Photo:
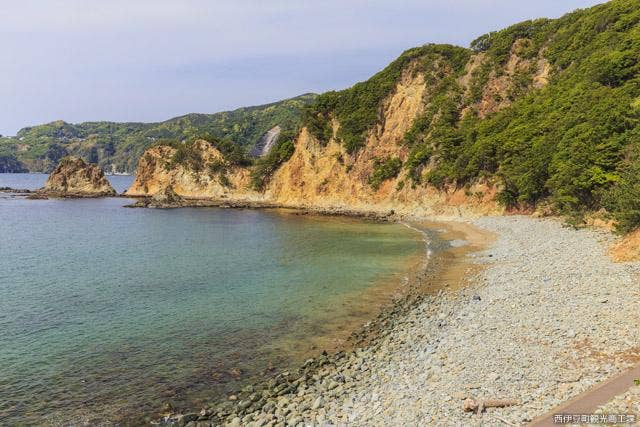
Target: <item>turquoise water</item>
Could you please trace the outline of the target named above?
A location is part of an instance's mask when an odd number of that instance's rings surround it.
[[[269,364],[280,368],[292,363],[308,348],[310,337],[331,334],[336,319],[349,319],[352,312],[363,309],[357,297],[385,281],[401,281],[408,259],[425,251],[421,237],[404,226],[348,219],[301,216],[279,211],[200,209],[151,210],[122,208],[128,199],[27,200],[0,196],[0,425],[114,421],[137,422],[158,413],[163,402],[170,402],[180,409],[195,409],[265,370]],[[44,182],[45,176],[0,174],[0,186],[37,188]],[[119,192],[127,186],[132,177],[109,177]]]

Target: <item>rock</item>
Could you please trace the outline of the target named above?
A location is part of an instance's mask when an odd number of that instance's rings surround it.
[[[229,372],[233,377],[237,379],[238,377],[239,379],[242,374],[242,370],[240,368],[234,367],[235,368],[231,368]]]
[[[34,192],[28,189],[19,189],[8,187],[0,187],[0,193],[4,193],[23,194],[30,194]]]
[[[199,415],[195,413],[190,413],[186,414],[180,415],[176,417],[176,425],[179,427],[184,427],[188,424],[192,422],[194,422],[198,419]]]
[[[241,419],[238,417],[234,417],[230,422],[226,424],[226,427],[240,427],[241,425]]]
[[[161,412],[165,414],[170,414],[174,412],[174,408],[172,404],[169,402],[165,402],[162,407],[162,408]]]
[[[65,157],[60,162],[56,168],[48,178],[43,188],[37,191],[37,193],[53,197],[102,197],[115,196],[116,192],[108,181],[103,172],[97,165],[85,163],[81,158],[75,157]]]
[[[127,205],[127,207],[140,207],[162,209],[168,209],[188,206],[187,201],[176,193],[171,185],[169,185],[156,193],[151,197],[144,198],[131,205]],[[232,376],[238,376],[241,374],[236,374],[232,372]],[[238,370],[239,372],[239,369],[235,368],[231,371]]]
[[[311,407],[312,410],[317,410],[323,406],[324,402],[322,396],[318,396],[314,401]]]
[[[238,403],[238,407],[242,410],[244,410],[251,406],[252,402],[251,400],[243,400]]]

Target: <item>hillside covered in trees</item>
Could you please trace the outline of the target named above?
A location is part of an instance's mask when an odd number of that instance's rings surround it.
[[[352,156],[357,156],[374,129],[382,123],[381,113],[384,102],[392,93],[403,73],[425,73],[427,87],[423,101],[424,107],[400,143],[408,153],[397,158],[379,159],[371,178],[372,185],[379,186],[381,177],[390,178],[408,173],[398,185],[433,186],[443,190],[468,187],[481,180],[487,180],[499,186],[498,200],[508,208],[523,210],[541,208],[579,218],[585,213],[605,208],[614,215],[621,230],[626,231],[640,226],[640,3],[636,0],[613,0],[607,3],[568,14],[559,19],[541,19],[523,22],[501,31],[484,35],[475,40],[468,49],[445,45],[428,45],[406,51],[400,58],[369,80],[342,91],[322,94],[306,112],[305,124],[317,139],[325,143],[333,137],[332,120],[341,123],[335,137]]]
[[[62,157],[69,155],[79,156],[90,162],[98,164],[107,171],[133,172],[138,159],[145,149],[157,142],[165,140],[173,142],[205,136],[234,142],[249,152],[265,133],[276,126],[280,126],[284,131],[298,129],[300,124],[301,108],[313,100],[316,95],[306,94],[298,97],[260,106],[243,108],[231,111],[212,114],[190,114],[158,123],[136,123],[90,122],[72,124],[61,121],[21,129],[15,137],[0,137],[0,172],[51,171]]]

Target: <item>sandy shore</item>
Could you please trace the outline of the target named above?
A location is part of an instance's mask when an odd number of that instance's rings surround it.
[[[449,291],[420,297],[379,317],[380,330],[375,338],[353,351],[310,359],[299,371],[280,373],[263,390],[249,386],[233,400],[198,414],[178,418],[178,424],[195,426],[218,425],[359,425],[523,425],[596,384],[640,361],[640,263],[615,264],[605,255],[612,236],[604,233],[566,228],[559,221],[534,219],[529,217],[486,217],[477,220],[450,224],[447,231],[459,253],[444,263],[439,279]],[[469,398],[484,399],[507,398],[517,400],[517,405],[476,414],[463,411],[463,401]]]

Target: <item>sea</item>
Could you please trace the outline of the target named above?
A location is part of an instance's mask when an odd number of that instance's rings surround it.
[[[295,365],[323,350],[339,350],[350,333],[372,318],[406,282],[408,273],[424,259],[426,248],[423,234],[403,225],[351,218],[301,215],[295,211],[189,208],[163,210],[123,208],[133,201],[125,198],[31,200],[0,192],[0,425],[141,424],[158,418],[163,405],[169,403],[179,411],[195,411],[248,383]],[[35,189],[44,186],[45,174],[0,174],[0,187]],[[116,191],[123,192],[132,182],[131,176],[108,176]]]

